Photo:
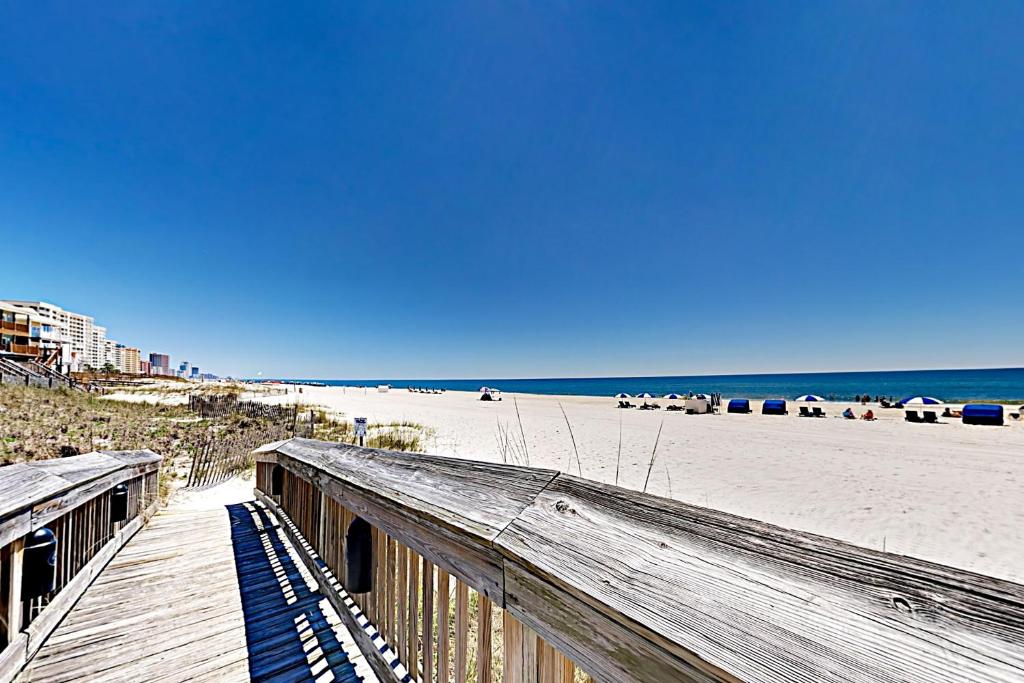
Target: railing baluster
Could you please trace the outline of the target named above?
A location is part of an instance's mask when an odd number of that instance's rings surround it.
[[[456,583],[455,644],[455,683],[467,683],[467,655],[469,620],[468,607],[469,597],[468,586],[457,578]]]
[[[423,660],[422,679],[424,683],[433,683],[434,655],[434,565],[424,558],[423,565],[423,579],[422,583],[423,605],[423,618],[422,627],[423,639],[422,643]]]
[[[477,672],[477,683],[491,683],[492,657],[491,645],[492,641],[492,602],[484,595],[478,592],[477,637],[477,654],[476,658]]]
[[[438,569],[437,600],[438,640],[438,670],[437,683],[449,683],[450,647],[450,632],[449,627],[450,605],[450,575],[446,570]]]

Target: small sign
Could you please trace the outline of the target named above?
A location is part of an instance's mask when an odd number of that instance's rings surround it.
[[[363,417],[355,417],[354,420],[355,435],[361,438],[366,436],[367,426],[367,418]]]

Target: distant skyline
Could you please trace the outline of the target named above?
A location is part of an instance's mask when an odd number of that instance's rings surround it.
[[[226,375],[319,378],[593,377],[1001,367],[1024,366],[1024,229],[1024,53],[1024,6],[1016,3],[575,3],[507,6],[457,2],[403,6],[347,4],[143,5],[98,2],[85,7],[62,3],[6,4],[0,11],[0,298],[40,299],[95,317],[112,338]]]

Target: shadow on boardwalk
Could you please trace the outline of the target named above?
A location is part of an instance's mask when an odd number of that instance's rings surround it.
[[[232,543],[242,600],[251,681],[331,681],[346,683],[361,681],[322,609],[323,595],[311,590],[266,512],[260,506],[247,503],[227,506],[230,517]]]

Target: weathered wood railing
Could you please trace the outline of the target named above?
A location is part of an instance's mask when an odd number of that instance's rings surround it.
[[[603,683],[790,681],[904,681],[908,683],[1024,680],[1024,586],[900,556],[883,553],[546,470],[374,450],[294,438],[257,450],[257,497],[280,516],[327,595],[358,630],[357,642],[384,681],[409,678],[430,683],[507,682],[567,683],[592,678]],[[371,525],[372,586],[362,594],[346,594],[346,536],[357,518]]]
[[[161,457],[149,451],[109,451],[0,467],[0,683],[10,681],[36,653],[43,642],[113,556],[142,525],[155,509],[158,497],[158,474]],[[22,593],[23,581],[34,579],[32,566],[25,566],[25,539],[43,527],[52,531],[56,539],[54,591],[28,600]],[[122,521],[112,521],[113,491],[120,483],[127,487],[127,510]],[[121,498],[114,506],[123,505],[123,493]]]

